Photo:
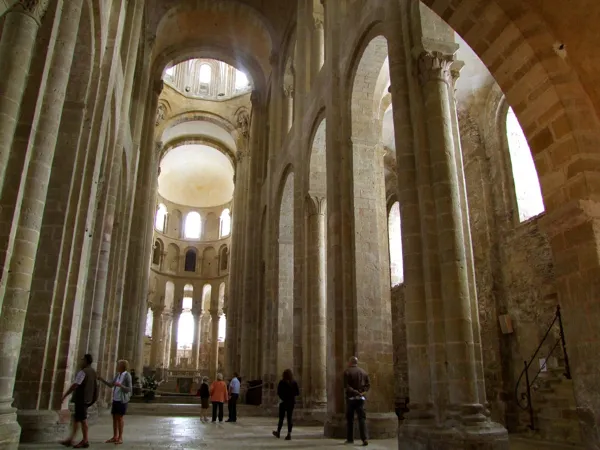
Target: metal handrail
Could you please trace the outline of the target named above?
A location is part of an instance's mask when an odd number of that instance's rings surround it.
[[[554,318],[547,330],[543,338],[529,361],[524,361],[524,368],[519,377],[515,389],[515,397],[517,405],[523,410],[529,410],[530,422],[529,429],[535,430],[534,417],[534,412],[532,403],[531,388],[540,375],[547,367],[547,362],[560,343],[562,348],[565,366],[565,371],[564,375],[567,379],[571,379],[570,367],[567,352],[560,306],[557,306]],[[534,377],[530,381],[529,370],[549,336],[557,321],[559,326],[559,337],[554,344],[544,359],[544,364],[540,366]],[[526,387],[525,392],[520,392],[520,384],[525,376]]]

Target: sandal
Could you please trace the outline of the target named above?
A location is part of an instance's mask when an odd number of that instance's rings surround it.
[[[89,442],[82,441],[77,444],[78,445],[73,446],[73,448],[88,448],[89,446]]]
[[[105,443],[114,443],[118,440],[117,439],[113,437],[113,438],[110,439],[105,441]]]
[[[123,440],[115,440],[115,445],[119,445],[123,444]]]

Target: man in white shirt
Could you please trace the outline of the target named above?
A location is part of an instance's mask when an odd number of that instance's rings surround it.
[[[72,400],[74,404],[73,424],[71,436],[60,444],[67,446],[71,446],[78,429],[78,424],[81,423],[83,438],[74,448],[89,448],[88,435],[87,410],[97,399],[98,392],[96,372],[91,366],[93,360],[91,354],[85,354],[81,361],[80,370],[76,375],[75,381],[62,397],[62,403],[72,393],[74,393]]]
[[[240,389],[240,385],[239,376],[235,371],[229,385],[229,400],[228,405],[229,417],[227,422],[231,422],[235,423],[237,420],[237,401],[239,397]]]

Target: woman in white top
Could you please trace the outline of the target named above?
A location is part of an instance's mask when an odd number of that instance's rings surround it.
[[[111,383],[100,377],[99,380],[109,387],[113,388],[113,393],[111,413],[113,417],[113,437],[105,442],[108,443],[123,444],[124,417],[132,391],[132,378],[128,370],[128,361],[120,359],[117,363],[117,373]]]

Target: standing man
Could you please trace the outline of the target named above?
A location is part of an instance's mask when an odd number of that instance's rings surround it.
[[[229,416],[227,422],[231,422],[235,423],[237,420],[237,402],[239,397],[240,389],[240,384],[238,372],[234,372],[233,377],[229,385],[229,399],[228,406]]]
[[[63,396],[61,404],[73,392],[72,402],[74,403],[74,410],[72,430],[70,437],[61,443],[62,445],[71,446],[78,429],[79,423],[81,423],[83,437],[82,441],[72,448],[89,448],[88,434],[87,411],[88,407],[94,404],[98,397],[98,389],[96,372],[91,366],[93,359],[90,354],[85,354],[80,363],[80,370],[76,375],[75,381]]]
[[[366,425],[366,414],[364,408],[365,400],[364,393],[368,391],[370,387],[369,377],[366,371],[358,366],[358,357],[351,357],[349,361],[348,368],[344,373],[344,386],[346,394],[347,408],[347,444],[352,444],[354,441],[353,437],[354,427],[354,415],[356,412],[358,419],[360,436],[364,446],[368,445]]]

